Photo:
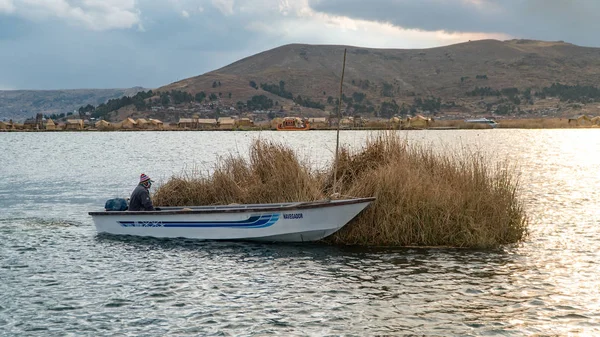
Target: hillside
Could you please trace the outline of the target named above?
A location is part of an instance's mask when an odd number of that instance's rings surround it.
[[[0,90],[0,120],[10,119],[21,120],[26,118],[33,117],[38,113],[46,115],[65,113],[72,112],[82,106],[89,104],[96,105],[107,101],[113,98],[118,98],[124,95],[133,95],[145,89],[140,87],[125,89],[87,89],[65,90]]]
[[[384,117],[419,113],[460,118],[470,115],[517,115],[562,116],[585,113],[600,115],[600,48],[582,47],[567,43],[526,40],[481,40],[428,49],[377,49],[346,46],[290,44],[253,55],[216,70],[167,85],[146,94],[143,88],[92,90],[22,91],[0,91],[0,119],[33,117],[38,112],[48,115],[64,113],[86,106],[88,117],[119,121],[126,117],[156,118],[169,122],[194,115],[213,118],[219,115],[259,110],[281,111],[284,115],[325,116],[336,110],[344,47],[348,50],[344,83],[343,114]]]
[[[497,41],[493,40],[480,40],[442,47],[426,49],[378,49],[342,46],[293,44],[283,46],[245,58],[222,68],[161,87],[157,91],[181,90],[193,94],[203,91],[208,95],[221,93],[225,104],[235,105],[238,101],[245,102],[255,95],[264,95],[285,105],[292,105],[293,101],[261,89],[260,84],[277,85],[280,81],[284,82],[286,93],[322,103],[327,111],[334,108],[330,96],[335,99],[338,95],[344,48],[348,49],[344,87],[344,91],[349,108],[359,100],[358,112],[367,112],[367,107],[372,106],[371,112],[381,109],[382,105],[393,100],[400,106],[404,103],[408,106],[419,105],[425,110],[429,106],[424,101],[436,102],[440,110],[454,110],[472,112],[509,102],[514,110],[529,110],[536,107],[536,99],[529,99],[530,94],[539,92],[555,83],[597,86],[600,73],[600,48],[582,47],[563,42],[550,42],[526,40]],[[492,92],[508,88],[517,88],[518,101],[510,90],[499,95]],[[485,86],[492,90],[487,93],[476,92],[471,95],[466,93]],[[258,90],[250,86],[251,81],[257,84]],[[349,99],[355,92],[354,101]]]

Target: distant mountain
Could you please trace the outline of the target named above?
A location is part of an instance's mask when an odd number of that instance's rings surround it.
[[[326,110],[333,109],[338,95],[344,48],[348,48],[344,82],[345,107],[355,105],[359,112],[371,105],[375,111],[395,105],[417,106],[422,110],[434,108],[462,110],[467,112],[485,109],[508,102],[512,105],[505,109],[525,110],[535,105],[530,95],[556,83],[585,86],[595,86],[600,84],[600,48],[582,47],[560,41],[554,42],[527,40],[498,41],[494,40],[481,40],[428,49],[377,49],[347,46],[294,44],[286,45],[245,58],[219,69],[167,85],[156,90],[161,92],[180,90],[194,94],[203,91],[208,95],[215,92],[225,103],[233,105],[239,101],[245,102],[255,95],[263,95],[282,104],[294,104],[300,94],[300,103],[307,99],[323,104]],[[284,84],[283,90],[278,89],[280,83]]]
[[[230,110],[230,106],[248,110],[282,109],[292,114],[325,115],[337,108],[344,47],[348,50],[343,88],[343,106],[347,114],[373,115],[385,117],[418,113],[464,114],[487,113],[510,115],[531,113],[536,114],[561,114],[600,113],[600,48],[581,47],[569,43],[528,40],[481,40],[428,49],[378,49],[349,46],[289,44],[247,57],[222,68],[164,86],[153,91],[152,96],[135,100],[138,105],[109,104],[109,109],[119,109],[117,113],[106,113],[100,116],[114,121],[129,117],[152,117],[170,121],[193,114],[210,115],[206,108],[190,102],[210,102],[214,114]],[[72,111],[87,103],[96,106],[110,99],[134,95],[144,88],[125,89],[33,91],[0,91],[0,119],[31,117],[40,112],[47,115]]]
[[[134,95],[138,92],[148,89],[140,87],[125,89],[85,89],[63,90],[0,90],[0,120],[10,119],[17,120],[22,120],[30,117],[34,117],[38,113],[42,113],[45,115],[57,114],[71,112],[86,104],[96,105],[104,103],[110,99]]]

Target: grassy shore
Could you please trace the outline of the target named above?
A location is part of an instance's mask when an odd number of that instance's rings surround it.
[[[582,121],[578,123],[574,121],[569,122],[569,118],[523,118],[521,119],[498,119],[498,128],[521,129],[546,129],[569,128],[598,128],[599,126],[590,121]],[[407,127],[400,123],[394,123],[386,121],[367,121],[361,126],[351,126],[347,125],[343,127],[345,129],[360,130],[419,129],[487,129],[492,128],[488,125],[472,123],[466,123],[464,119],[450,120],[444,120],[434,119],[428,126],[416,127]],[[0,128],[0,132],[58,132],[67,131],[71,132],[88,131],[125,131],[129,132],[144,131],[259,131],[272,130],[271,125],[264,124],[262,125],[237,127],[230,129],[191,129],[179,128],[172,126],[166,126],[160,129],[122,129],[114,127],[106,127],[101,129],[91,128],[87,128],[83,130],[50,130],[12,129],[8,130]],[[336,126],[331,127],[323,125],[313,125],[310,130],[336,130]]]
[[[307,201],[326,199],[335,191],[343,197],[376,197],[376,201],[340,231],[324,240],[329,244],[380,246],[423,246],[492,247],[520,241],[527,234],[527,218],[518,195],[519,182],[508,164],[491,165],[478,154],[444,155],[436,153],[426,147],[410,146],[396,135],[384,133],[369,140],[363,149],[353,151],[342,149],[337,168],[338,183],[333,183],[333,166],[318,171],[302,161],[292,149],[284,145],[263,140],[256,140],[250,148],[249,160],[235,156],[222,157],[211,174],[192,173],[173,177],[157,189],[153,196],[156,205],[170,206]]]
[[[498,128],[519,129],[547,129],[570,128],[585,128],[598,127],[598,125],[594,125],[590,123],[578,125],[574,120],[571,124],[567,118],[526,118],[522,119],[498,119],[496,120]],[[491,128],[489,125],[472,123],[467,123],[463,120],[437,120],[431,124],[431,127],[450,127],[458,129],[482,129]]]

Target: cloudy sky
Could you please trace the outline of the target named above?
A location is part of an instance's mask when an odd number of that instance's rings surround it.
[[[388,48],[426,48],[485,38],[501,39],[522,38],[549,40],[562,40],[580,45],[600,47],[599,21],[600,0],[75,0],[0,0],[0,89],[40,89],[156,87],[213,70],[250,55],[288,43],[335,44]]]

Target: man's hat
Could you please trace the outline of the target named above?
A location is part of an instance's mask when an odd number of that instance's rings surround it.
[[[140,183],[149,182],[155,182],[149,178],[151,177],[149,177],[143,173],[142,173],[140,177]]]

